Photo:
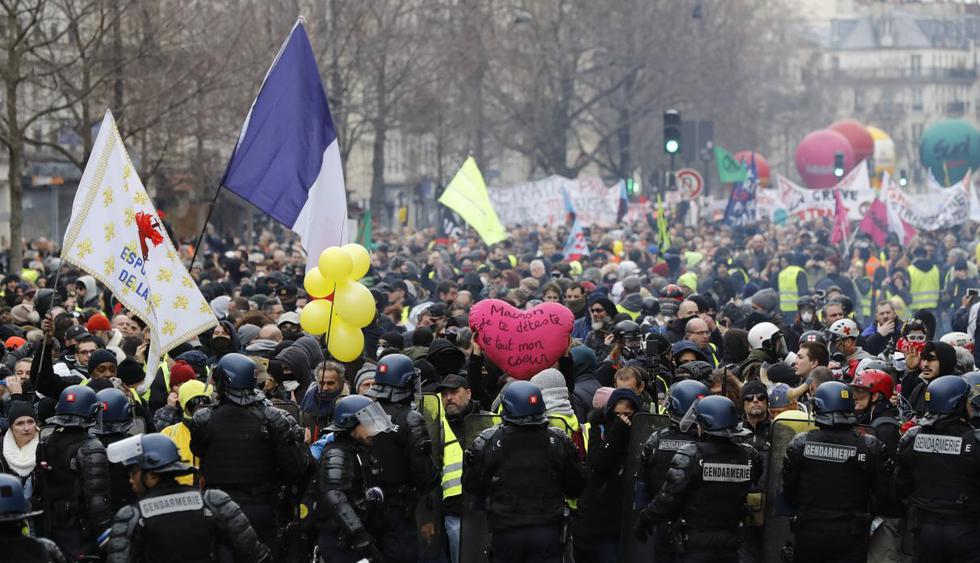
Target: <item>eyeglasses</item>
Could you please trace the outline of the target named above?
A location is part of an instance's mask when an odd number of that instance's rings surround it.
[[[591,310],[590,308],[590,312],[594,314],[605,313],[605,309],[601,308],[592,308]]]
[[[910,342],[926,342],[926,335],[922,334],[909,334],[904,338]]]
[[[922,361],[929,362],[937,360],[937,357],[934,355],[923,355],[921,358]]]
[[[767,401],[767,396],[764,394],[754,394],[743,397],[743,402],[762,402]]]

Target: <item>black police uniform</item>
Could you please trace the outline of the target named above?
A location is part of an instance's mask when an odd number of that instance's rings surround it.
[[[126,506],[136,501],[136,496],[129,482],[129,469],[121,464],[110,464],[109,469],[110,481],[111,509],[113,513]],[[131,436],[128,432],[123,431],[123,425],[114,424],[100,430],[93,429],[92,433],[107,449],[109,445]]]
[[[874,509],[874,501],[888,497],[891,467],[889,458],[882,442],[873,436],[859,434],[853,427],[828,426],[796,435],[787,447],[782,469],[784,498],[797,512],[795,558],[796,562],[863,561],[867,558],[869,527]]]
[[[900,439],[896,483],[899,495],[908,499],[909,512],[908,525],[914,534],[914,560],[919,561],[944,561],[971,562],[980,561],[980,535],[977,524],[980,519],[980,433],[965,422],[956,419],[938,421],[928,426],[913,427]]]
[[[884,445],[886,453],[893,459],[897,453],[897,447],[900,436],[901,419],[897,408],[891,405],[887,399],[880,399],[868,405],[870,406],[858,416],[858,424],[869,426],[874,434]]]
[[[42,538],[36,538],[24,535],[19,522],[6,522],[0,524],[0,551],[2,560],[20,563],[64,563],[66,559],[56,544],[49,540]]]
[[[411,407],[409,401],[395,402],[380,398],[379,403],[397,427],[396,431],[383,433],[374,437],[369,451],[377,463],[368,481],[368,485],[381,487],[384,493],[383,530],[377,540],[386,562],[397,562],[414,563],[418,557],[418,532],[415,525],[415,511],[418,499],[432,489],[438,482],[439,472],[432,458],[431,441],[423,416]]]
[[[211,489],[203,491],[171,481],[161,482],[136,503],[124,507],[118,511],[113,521],[106,548],[106,563],[128,563],[132,561],[143,561],[149,563],[205,563],[215,561],[220,546],[231,548],[236,562],[260,562],[269,560],[269,549],[259,541],[246,516],[231,498],[221,490]]]
[[[325,563],[353,563],[363,558],[378,555],[378,547],[376,540],[381,530],[369,527],[380,520],[379,515],[374,513],[365,496],[367,485],[367,474],[370,469],[370,455],[366,448],[361,447],[344,432],[331,435],[319,461],[317,472],[317,483],[315,516],[320,534],[318,543],[321,557]]]
[[[276,536],[281,524],[277,519],[278,494],[283,486],[298,482],[306,475],[311,463],[311,457],[298,424],[285,412],[263,403],[258,394],[250,404],[243,405],[232,402],[223,402],[196,411],[190,425],[192,453],[201,460],[200,471],[207,488],[214,487],[226,492],[241,508],[262,542],[276,550]]]
[[[698,439],[695,428],[688,432],[682,432],[676,422],[672,422],[669,426],[654,432],[644,444],[641,453],[641,462],[645,491],[648,499],[653,499],[660,490],[665,481],[667,473],[674,455],[684,446],[695,443]],[[667,526],[656,526],[654,543],[656,556],[655,560],[659,563],[671,563],[677,556],[678,552],[677,547],[673,542]]]
[[[563,526],[566,514],[565,498],[577,498],[586,484],[586,470],[578,461],[578,454],[572,441],[565,433],[544,423],[536,425],[505,424],[492,427],[482,432],[465,453],[462,483],[465,492],[485,500],[489,528],[492,533],[493,560],[500,562],[561,562],[563,553]]]
[[[99,553],[95,540],[108,526],[111,519],[110,484],[109,466],[105,447],[83,427],[66,426],[57,428],[42,438],[37,449],[37,465],[33,505],[44,509],[44,514],[40,521],[43,534],[53,540],[70,559]]]
[[[669,525],[676,546],[684,550],[677,559],[687,562],[716,561],[738,561],[739,525],[745,513],[745,498],[751,487],[761,476],[763,461],[760,454],[751,446],[734,442],[728,438],[707,435],[705,441],[683,445],[674,455],[662,486],[652,504],[645,509],[656,522]]]

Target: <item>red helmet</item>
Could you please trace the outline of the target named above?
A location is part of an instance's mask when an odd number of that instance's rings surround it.
[[[661,298],[667,298],[676,300],[678,302],[684,301],[684,293],[682,289],[679,285],[675,284],[668,284],[661,289],[660,294]]]
[[[857,374],[852,381],[850,386],[865,389],[871,394],[877,393],[881,393],[885,399],[890,399],[894,391],[894,381],[891,376],[882,370],[874,369],[868,369]]]

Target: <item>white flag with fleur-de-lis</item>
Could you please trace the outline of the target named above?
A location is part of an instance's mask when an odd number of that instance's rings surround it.
[[[70,222],[64,236],[62,258],[85,271],[111,290],[116,300],[146,323],[151,330],[152,338],[147,357],[147,381],[153,377],[162,354],[218,324],[212,310],[182,263],[155,209],[131,163],[111,112],[107,111],[75,195]]]

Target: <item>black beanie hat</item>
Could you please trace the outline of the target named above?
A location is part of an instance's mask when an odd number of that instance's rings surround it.
[[[131,358],[127,357],[118,366],[117,375],[121,381],[127,385],[136,385],[143,381],[145,376],[145,367],[141,364]]]
[[[109,350],[103,349],[98,349],[91,354],[87,365],[88,371],[91,374],[100,365],[104,363],[112,363],[114,366],[118,364],[115,354]]]
[[[15,400],[8,404],[6,416],[11,427],[17,419],[26,416],[31,418],[36,421],[37,417],[32,404],[25,401]]]

